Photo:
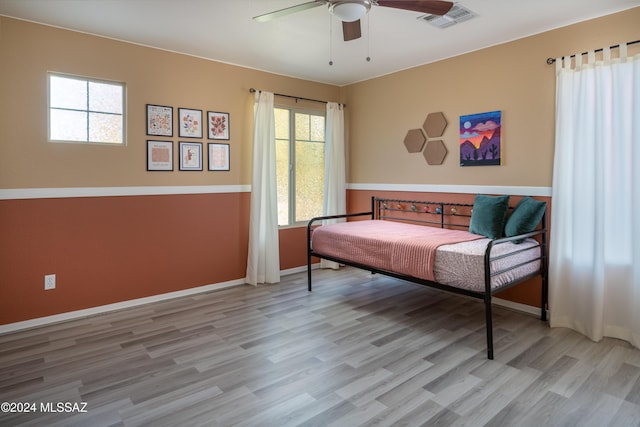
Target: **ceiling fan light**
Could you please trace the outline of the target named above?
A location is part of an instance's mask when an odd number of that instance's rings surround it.
[[[347,22],[357,21],[366,15],[371,5],[369,1],[341,1],[343,2],[334,3],[331,7],[331,13],[341,20]]]

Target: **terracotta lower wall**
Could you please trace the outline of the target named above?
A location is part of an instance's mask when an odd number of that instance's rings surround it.
[[[473,203],[476,194],[431,193],[425,192],[370,191],[360,190],[348,190],[347,207],[349,212],[371,211],[371,197],[395,198],[399,199],[439,201],[454,203]],[[541,281],[538,277],[508,289],[496,295],[496,297],[518,303],[536,307],[540,307]],[[550,215],[551,199],[548,197],[534,197],[537,199],[547,201],[549,208],[547,218],[549,228],[550,226]],[[521,198],[521,196],[511,196],[509,205],[514,206]]]
[[[248,234],[249,193],[107,197],[13,200],[0,200],[0,324],[5,324],[109,304],[216,283],[239,279],[245,277]],[[44,291],[44,274],[56,274],[57,286],[56,290]]]
[[[307,231],[306,227],[296,227],[292,228],[281,229],[279,233],[280,238],[279,242],[280,248],[280,264],[281,270],[285,270],[307,265],[307,252],[306,235]]]

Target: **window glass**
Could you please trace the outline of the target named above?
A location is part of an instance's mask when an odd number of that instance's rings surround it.
[[[310,135],[309,140],[319,142],[324,142],[325,138],[325,116],[310,116],[310,124],[309,122]]]
[[[121,116],[109,114],[95,113],[89,113],[89,140],[94,141],[108,143],[117,143],[122,138],[122,120]]]
[[[123,83],[109,82],[79,77],[54,74],[49,74],[49,140],[55,142],[74,142],[120,144],[125,144],[125,87]]]
[[[275,108],[277,178],[278,192],[278,222],[280,226],[287,225],[301,224],[316,216],[322,215],[324,191],[324,147],[325,117],[318,113],[285,108]],[[295,140],[290,139],[290,135],[295,135]]]
[[[289,154],[290,150],[289,135],[290,127],[289,110],[276,108],[274,111],[275,123],[276,149],[277,196],[278,204],[278,225],[287,225],[289,222],[289,192],[290,170],[289,166],[290,162]]]
[[[310,131],[310,119],[309,115],[300,113],[295,113],[295,134],[296,140],[309,140],[310,136],[309,137]]]
[[[296,161],[295,165],[296,171],[296,190],[295,199],[296,203],[295,216],[295,222],[300,222],[307,221],[313,217],[322,215],[324,188],[324,143],[304,141],[296,141]]]
[[[89,109],[92,111],[97,111],[106,113],[123,114],[123,105],[122,101],[123,97],[123,87],[119,85],[101,83],[89,82]]]
[[[60,110],[52,109],[50,112],[50,140],[71,141],[87,141],[88,137],[87,130],[87,113],[82,111]]]
[[[53,108],[65,109],[86,110],[87,104],[87,86],[86,81],[76,79],[66,78],[54,75],[50,75],[50,107]]]

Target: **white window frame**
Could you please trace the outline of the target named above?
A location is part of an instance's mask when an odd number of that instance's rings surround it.
[[[76,75],[54,72],[47,72],[47,141],[54,143],[88,144],[93,145],[126,146],[127,142],[126,137],[127,133],[126,108],[126,84],[123,82],[107,80]],[[84,82],[88,85],[91,83],[107,84],[122,87],[122,98],[121,103],[122,109],[122,113],[114,113],[105,111],[93,110],[89,109],[89,91],[87,91],[87,104],[86,109],[78,109],[54,107],[51,106],[51,77],[56,77],[72,79]],[[78,111],[87,113],[86,125],[89,130],[89,113],[97,113],[121,116],[122,122],[122,129],[121,142],[90,141],[90,132],[87,132],[87,140],[64,140],[51,138],[51,114],[52,110]]]
[[[288,188],[289,192],[288,197],[288,219],[287,224],[279,225],[279,228],[290,228],[306,226],[307,220],[295,222],[296,214],[296,198],[295,147],[296,138],[295,131],[295,117],[296,113],[301,114],[320,116],[324,118],[326,127],[326,112],[318,110],[298,108],[286,105],[275,105],[275,109],[281,109],[289,111],[289,177]],[[325,138],[321,143],[326,144],[326,133]],[[321,211],[318,215],[322,215]]]

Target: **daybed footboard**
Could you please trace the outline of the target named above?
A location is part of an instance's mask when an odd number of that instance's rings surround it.
[[[472,254],[467,256],[477,264],[477,274],[483,275],[482,280],[469,280],[469,283],[450,280],[441,274],[437,280],[414,276],[394,267],[394,262],[365,262],[345,251],[320,253],[313,248],[313,234],[321,221],[362,217],[366,220],[390,219],[395,223],[411,223],[405,233],[410,233],[415,230],[415,224],[435,226],[439,228],[457,228],[468,229],[472,205],[372,198],[372,210],[368,212],[318,217],[311,219],[307,226],[307,246],[308,290],[312,291],[312,258],[316,257],[328,260],[449,292],[470,296],[484,301],[487,345],[487,357],[493,360],[493,341],[491,299],[494,294],[538,275],[542,278],[541,301],[541,319],[546,322],[546,312],[548,293],[547,268],[547,249],[546,210],[542,217],[541,224],[536,230],[514,236],[495,239],[488,239],[478,236],[466,242],[441,247],[443,252],[458,250],[457,245],[466,245],[467,250]],[[392,247],[393,243],[381,242],[378,234],[378,247]],[[522,243],[517,246],[514,242]],[[403,241],[403,237],[396,240]],[[344,224],[338,227],[345,228]]]

